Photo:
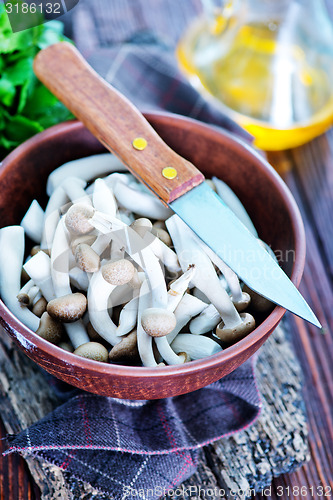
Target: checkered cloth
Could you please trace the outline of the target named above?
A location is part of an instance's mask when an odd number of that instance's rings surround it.
[[[89,483],[95,488],[107,493],[113,498],[122,499],[126,493],[130,498],[138,496],[138,492],[149,492],[141,498],[157,499],[164,492],[177,486],[195,471],[200,448],[223,437],[244,429],[255,421],[260,411],[260,398],[256,387],[253,370],[254,361],[248,361],[228,376],[204,388],[186,395],[153,401],[136,401],[102,397],[76,390],[63,393],[67,401],[45,417],[17,436],[10,439],[11,444],[6,454],[13,452],[24,452],[51,462],[70,474]],[[55,387],[58,391],[65,385],[60,383]]]
[[[78,391],[64,393],[65,402],[50,414],[11,440],[11,445],[7,452],[25,452],[52,462],[65,471],[117,499],[128,497],[157,498],[170,488],[174,488],[195,472],[199,449],[205,445],[249,426],[259,416],[260,400],[253,373],[253,362],[248,361],[230,375],[215,383],[194,393],[167,399],[151,401],[133,401],[102,397]],[[227,129],[249,139],[245,132],[206,102],[180,75],[173,56],[174,45],[185,26],[198,10],[198,0],[94,0],[94,2],[82,0],[74,12],[73,32],[78,46],[97,71],[142,109],[161,109],[186,115]]]

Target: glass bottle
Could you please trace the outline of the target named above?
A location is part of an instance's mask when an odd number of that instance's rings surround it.
[[[222,110],[249,131],[255,138],[255,145],[266,150],[280,150],[300,145],[318,135],[330,126],[333,116],[333,26],[322,0],[203,0],[204,14],[186,31],[177,48],[177,55],[180,65],[195,86],[218,104]]]

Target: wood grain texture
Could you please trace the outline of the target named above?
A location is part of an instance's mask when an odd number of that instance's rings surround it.
[[[158,196],[166,203],[170,203],[189,190],[202,182],[204,177],[195,166],[177,154],[165,144],[148,123],[134,105],[104,80],[90,67],[77,50],[70,44],[66,42],[61,42],[41,51],[36,58],[34,64],[34,69],[37,76],[100,141],[103,145],[116,155],[126,164],[133,174],[146,184]],[[141,152],[132,147],[132,141],[139,136],[147,140],[148,146]],[[166,179],[161,175],[164,167],[174,167],[178,173],[177,177],[171,180]]]
[[[259,355],[256,371],[260,390],[263,396],[263,409],[258,421],[251,427],[229,438],[223,439],[206,448],[201,455],[198,471],[181,486],[184,492],[196,487],[200,499],[206,491],[224,489],[229,495],[232,490],[259,490],[271,483],[273,475],[278,475],[287,470],[291,470],[308,459],[306,420],[302,405],[300,367],[285,336],[283,328],[279,327],[263,347]],[[16,433],[30,425],[60,403],[39,368],[20,352],[7,340],[5,345],[1,339],[0,350],[0,390],[2,394],[0,401],[0,411],[8,433]],[[60,498],[64,499],[81,498],[110,498],[106,495],[101,495],[89,485],[70,477],[59,468],[26,454],[25,457],[31,473],[41,490],[43,499]],[[186,498],[186,494],[178,495],[179,499]],[[2,463],[8,462],[9,457],[5,457]]]

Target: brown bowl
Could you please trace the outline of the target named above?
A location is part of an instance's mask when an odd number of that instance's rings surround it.
[[[247,209],[262,239],[272,246],[283,258],[279,263],[297,286],[300,281],[305,261],[305,239],[302,221],[296,204],[290,192],[270,165],[252,149],[237,139],[212,127],[176,115],[149,113],[147,117],[151,124],[168,144],[180,154],[191,161],[208,177],[215,175],[226,181],[239,197]],[[243,363],[255,353],[276,327],[285,312],[281,307],[276,307],[251,334],[233,346],[213,356],[182,365],[161,367],[157,369],[106,364],[89,360],[73,355],[42,339],[17,320],[2,302],[0,302],[0,320],[3,327],[11,336],[20,349],[48,372],[65,381],[82,389],[102,395],[133,399],[152,399],[169,397],[197,390],[225,376]],[[18,224],[34,197],[42,204],[46,202],[45,186],[48,174],[64,162],[105,151],[103,147],[80,122],[67,122],[51,128],[37,135],[20,146],[5,159],[0,170],[1,195],[0,200],[1,226]]]

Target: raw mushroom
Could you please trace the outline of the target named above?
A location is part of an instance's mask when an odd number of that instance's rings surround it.
[[[56,298],[49,302],[47,306],[47,311],[51,317],[59,321],[66,323],[72,323],[77,321],[82,318],[86,310],[87,306],[87,300],[85,296],[80,293],[72,293],[67,295]]]
[[[41,317],[38,329],[36,331],[37,334],[44,339],[54,344],[58,344],[62,340],[64,336],[64,329],[61,323],[52,318],[47,312],[44,312]]]
[[[114,156],[109,153],[94,155],[65,163],[60,167],[56,169],[49,175],[47,183],[47,193],[50,197],[55,189],[67,178],[77,174],[79,171],[81,179],[88,181],[92,179],[109,173],[115,171],[127,170],[127,169],[116,156]]]
[[[249,333],[253,331],[255,327],[255,322],[254,317],[247,313],[242,313],[240,314],[242,321],[239,325],[237,325],[233,328],[226,328],[222,321],[216,328],[216,334],[218,338],[224,342],[229,343],[234,343],[243,338]]]
[[[43,297],[42,297],[33,305],[32,310],[33,314],[34,314],[40,318],[45,311],[46,313],[47,306],[47,302],[45,298]]]
[[[42,294],[48,302],[56,297],[54,290],[51,274],[51,260],[49,256],[44,252],[40,251],[32,257],[24,264],[23,268],[31,278],[36,285],[40,289]]]
[[[157,258],[149,247],[145,246],[142,239],[132,228],[123,223],[118,219],[111,217],[106,214],[95,212],[94,216],[89,220],[93,225],[103,233],[107,233],[113,230],[112,239],[117,242],[119,246],[123,246],[128,254],[138,266],[144,270],[149,281],[152,293],[152,307],[156,307],[165,308],[167,303],[167,293],[165,279],[160,265]]]
[[[117,336],[121,336],[128,333],[135,328],[137,322],[137,318],[139,299],[140,289],[142,284],[144,280],[144,273],[138,273],[136,269],[134,275],[132,279],[128,284],[132,288],[133,292],[133,298],[125,304],[120,313],[119,319],[119,323],[116,332]]]
[[[102,344],[95,342],[88,342],[81,345],[74,350],[74,354],[78,356],[86,358],[92,360],[102,362],[107,362],[109,354],[107,350]]]
[[[141,323],[144,330],[147,334],[153,337],[163,337],[169,334],[176,326],[176,317],[172,312],[167,309],[155,308],[147,308],[142,312],[141,319]]]
[[[106,213],[112,216],[117,216],[117,204],[112,190],[103,179],[96,179],[94,183],[93,200],[93,205],[95,209],[101,212]]]
[[[108,311],[108,300],[113,290],[118,286],[128,283],[133,277],[135,269],[132,263],[127,260],[123,259],[118,261],[106,264],[96,273],[92,276],[88,290],[88,308],[90,320],[93,327],[98,333],[103,338],[112,345],[116,345],[121,340],[116,334],[116,326],[112,320]]]
[[[197,298],[187,293],[186,292],[174,312],[176,319],[176,327],[168,334],[167,339],[170,345],[181,330],[191,319],[193,317],[201,313],[208,305]]]
[[[27,307],[32,305],[34,300],[38,294],[39,292],[39,288],[35,285],[33,280],[31,279],[22,287],[17,296],[18,301],[20,302],[21,306],[25,306]]]
[[[189,265],[195,265],[196,272],[192,280],[192,284],[201,290],[207,297],[211,303],[215,306],[227,328],[232,328],[241,323],[242,321],[230,298],[220,282],[210,259],[200,246],[197,245],[196,241],[193,237],[193,233],[183,221],[176,215],[166,221],[166,224],[173,241],[181,266],[183,270],[187,269]]]
[[[151,301],[151,294],[149,290],[149,285],[146,279],[141,286],[140,290],[139,301],[138,313],[137,330],[137,342],[139,353],[143,366],[149,367],[153,367],[158,366],[154,356],[152,344],[152,337],[145,332],[142,325],[142,314],[146,309],[150,307]]]
[[[188,270],[184,273],[177,279],[172,282],[169,286],[168,297],[168,301],[167,308],[172,311],[176,309],[185,293],[188,288],[189,284],[193,278],[195,273],[195,266],[190,266]]]
[[[52,194],[47,204],[44,215],[43,228],[41,243],[40,245],[42,249],[51,249],[52,247],[54,235],[60,218],[60,212],[63,206],[68,202],[68,198],[63,188],[60,185]]]
[[[21,271],[22,267],[24,252],[24,229],[20,226],[11,226],[0,229],[0,290],[1,296],[5,304],[14,315],[31,330],[36,331],[39,325],[39,318],[32,313],[27,307],[21,307],[17,299],[17,296],[20,290]]]
[[[232,301],[236,308],[238,312],[241,312],[247,308],[249,304],[251,299],[249,294],[243,292],[238,278],[236,274],[224,262],[221,258],[217,256],[213,250],[209,247],[199,238],[193,233],[193,237],[197,244],[202,247],[204,251],[208,256],[211,260],[213,264],[215,264],[222,273],[226,281],[231,293],[231,297]]]
[[[116,199],[121,205],[132,212],[136,213],[141,216],[155,219],[153,218],[164,220],[172,215],[172,211],[167,207],[156,197],[148,192],[144,192],[122,182],[115,183],[113,188]]]
[[[36,243],[40,243],[42,238],[44,217],[44,211],[36,200],[33,200],[28,210],[22,220],[21,225],[24,229],[26,235]]]
[[[177,354],[178,353],[184,352],[193,360],[200,359],[217,353],[223,350],[218,343],[211,339],[207,337],[189,334],[179,334],[172,343],[171,346]]]
[[[70,295],[72,294],[70,283],[69,270],[69,257],[71,253],[69,245],[69,234],[65,225],[64,216],[59,222],[55,232],[51,254],[51,275],[55,294],[57,298]],[[66,331],[75,350],[80,345],[89,342],[89,338],[82,322],[80,320],[65,325]]]
[[[93,216],[95,212],[94,208],[88,205],[78,203],[71,206],[67,212],[65,217],[65,221],[66,227],[69,232],[74,235],[82,235],[87,234],[94,230],[94,226],[91,224],[90,220]]]
[[[219,313],[213,304],[209,304],[198,316],[193,318],[190,322],[189,327],[190,333],[200,335],[209,332],[217,326],[220,322],[221,318]]]
[[[79,268],[84,271],[88,273],[92,273],[98,271],[100,264],[100,258],[98,254],[88,245],[84,243],[80,243],[82,244],[77,245],[75,249],[75,259]]]
[[[136,330],[134,330],[122,338],[121,341],[112,348],[109,354],[110,361],[114,362],[124,360],[129,361],[134,359],[139,359],[139,355],[137,343],[137,334]]]

